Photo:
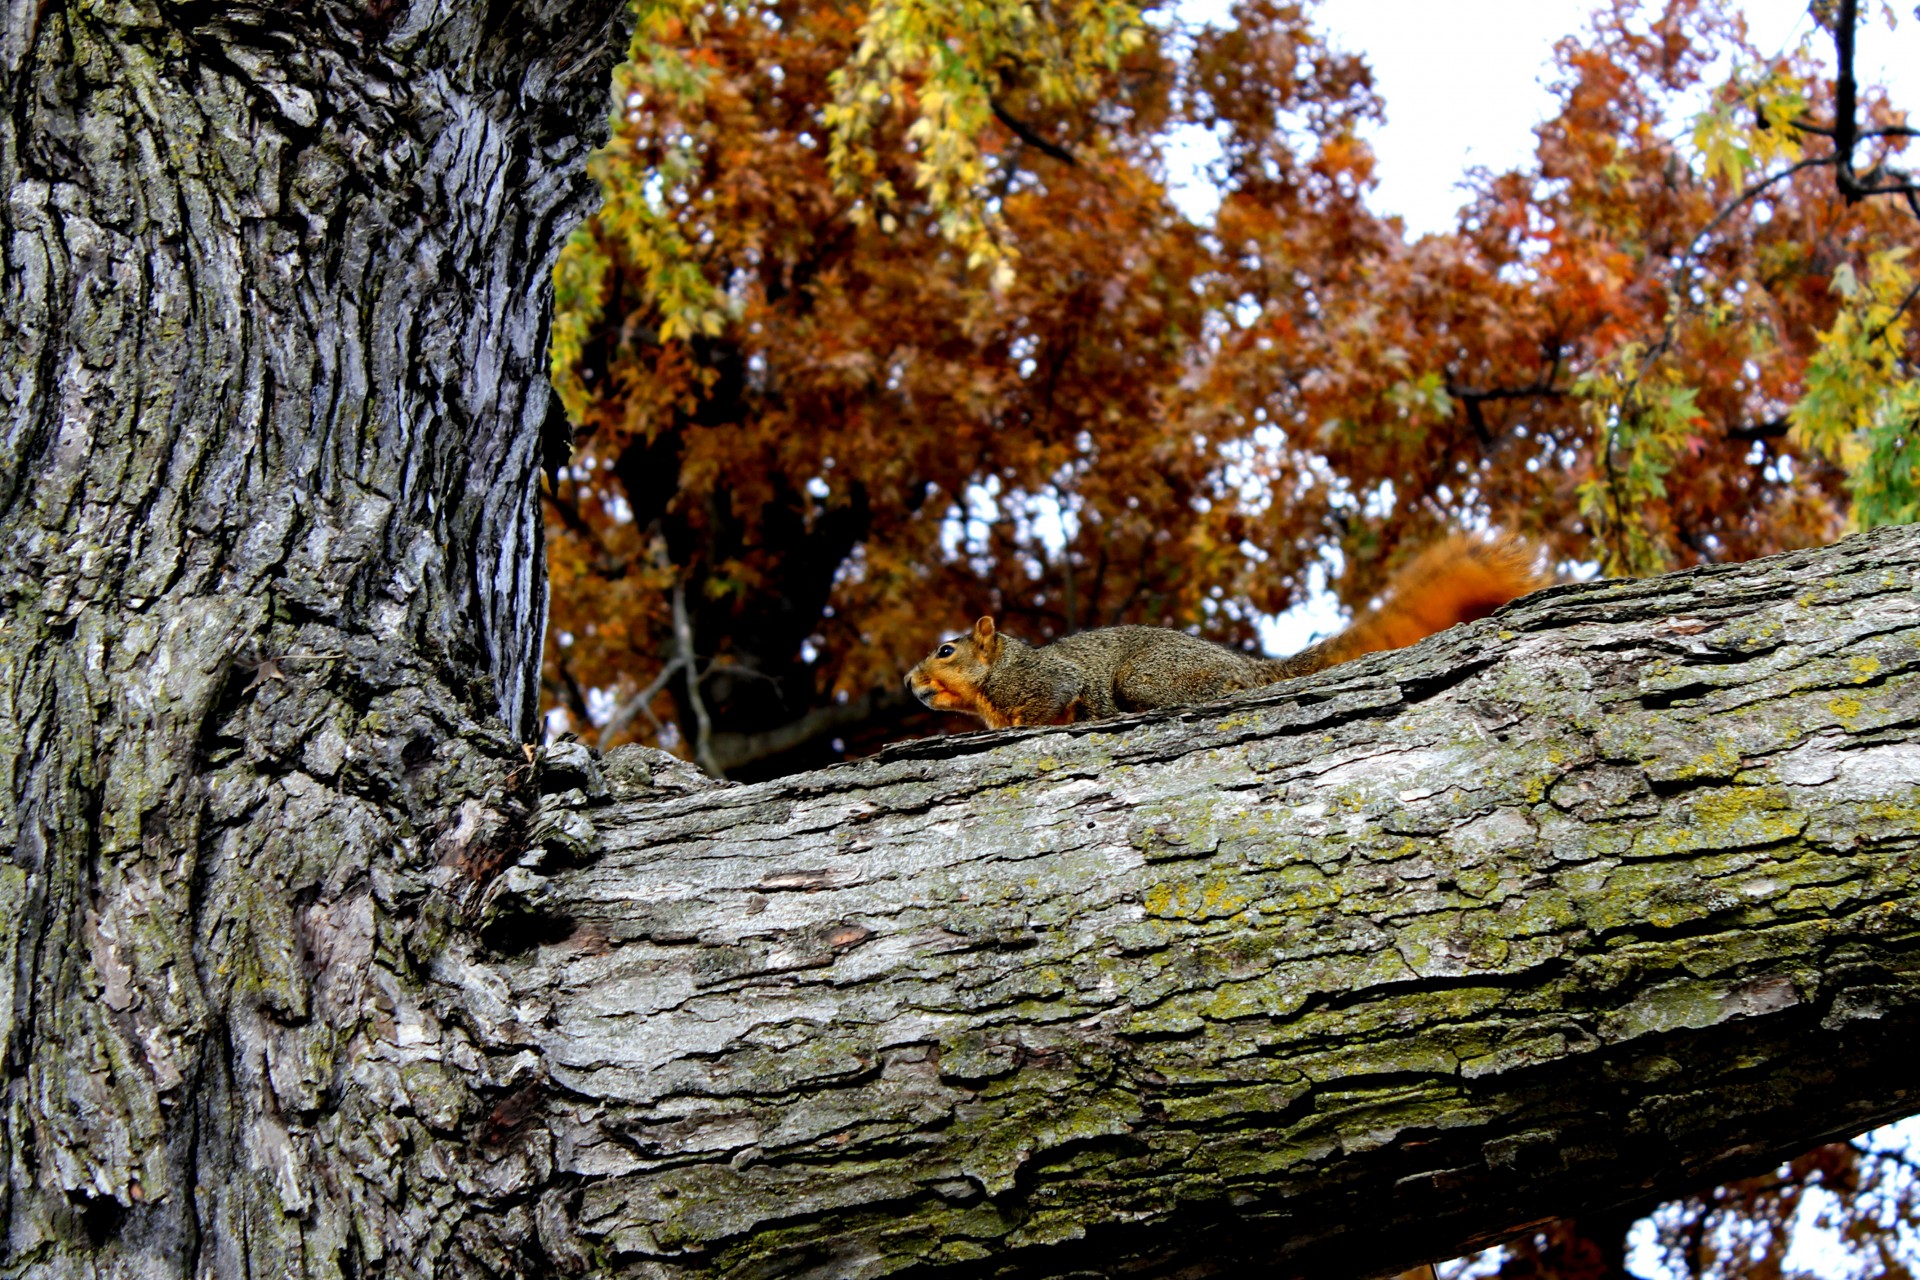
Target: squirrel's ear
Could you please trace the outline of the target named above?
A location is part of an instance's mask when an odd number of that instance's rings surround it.
[[[976,642],[983,644],[991,642],[995,635],[995,625],[992,616],[982,616],[976,622],[973,628],[973,637]]]

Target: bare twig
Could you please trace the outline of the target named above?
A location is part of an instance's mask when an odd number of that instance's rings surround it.
[[[1521,387],[1480,389],[1447,384],[1446,391],[1451,398],[1484,402],[1536,398],[1557,398],[1571,393],[1568,388],[1555,387],[1548,383],[1537,383]]]
[[[1077,161],[1070,150],[1045,138],[1028,125],[1007,111],[998,98],[989,98],[992,111],[996,118],[1018,138],[1028,145],[1048,156],[1069,165],[1076,165]]]
[[[693,746],[695,762],[714,777],[724,777],[713,756],[711,721],[701,691],[695,656],[694,637],[685,601],[684,581],[676,581],[672,595],[673,628],[680,659],[686,667],[689,706],[695,718],[696,730]]]
[[[1836,163],[1836,155],[1824,155],[1804,159],[1746,188],[1724,207],[1692,238],[1677,265],[1677,269],[1687,268],[1698,255],[1702,243],[1741,207],[1780,182],[1802,170]]]
[[[1920,129],[1904,126],[1888,126],[1869,130],[1857,130],[1854,135],[1856,139],[1861,141],[1883,137],[1920,137]],[[1817,125],[1801,121],[1795,121],[1790,125],[1795,131],[1833,138],[1837,131],[1833,127]]]
[[[1920,136],[1920,131],[1903,126],[1861,131],[1856,122],[1857,92],[1855,73],[1855,40],[1858,12],[1858,0],[1840,0],[1832,28],[1838,66],[1835,83],[1835,117],[1831,132],[1837,158],[1836,187],[1850,205],[1873,195],[1906,195],[1911,205],[1916,186],[1911,177],[1898,170],[1890,170],[1882,161],[1864,175],[1856,174],[1852,153],[1860,141],[1877,136]]]
[[[1857,0],[1840,0],[1833,28],[1838,67],[1835,85],[1835,116],[1833,137],[1838,163],[1836,167],[1836,185],[1850,204],[1862,197],[1853,169],[1853,151],[1857,141],[1856,108],[1856,85],[1854,75],[1855,34],[1857,21]]]
[[[1920,280],[1916,280],[1892,315],[1868,336],[1866,344],[1871,345],[1885,335],[1892,325],[1896,323],[1920,293]]]
[[[684,659],[677,655],[666,664],[649,685],[619,705],[599,732],[597,743],[600,749],[605,750],[617,734],[623,731],[635,716],[644,714],[657,735],[662,727],[657,717],[652,713],[651,704],[675,673],[683,667]]]
[[[1543,348],[1550,354],[1550,363],[1545,372],[1530,384],[1514,387],[1477,388],[1460,385],[1450,378],[1445,386],[1446,394],[1463,405],[1470,425],[1483,446],[1491,446],[1492,440],[1483,409],[1485,403],[1519,399],[1556,399],[1571,394],[1571,389],[1556,386],[1566,348],[1563,340],[1557,336]]]
[[[1778,438],[1787,434],[1791,424],[1786,418],[1781,417],[1728,428],[1725,432],[1726,438],[1751,441]]]

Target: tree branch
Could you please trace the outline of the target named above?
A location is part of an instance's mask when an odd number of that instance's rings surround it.
[[[1805,158],[1760,181],[1751,184],[1719,210],[1715,215],[1690,242],[1676,267],[1676,276],[1697,257],[1700,245],[1736,211],[1767,190],[1795,174],[1809,168],[1818,167],[1837,163],[1835,154]]]
[[[651,702],[663,690],[670,679],[686,665],[684,655],[677,654],[664,665],[653,681],[617,707],[599,733],[597,741],[601,749],[607,749],[636,715],[644,714],[657,734],[662,726],[651,710]]]
[[[1836,186],[1849,203],[1857,202],[1863,195],[1853,169],[1853,150],[1857,140],[1856,105],[1857,92],[1854,69],[1855,38],[1857,23],[1857,0],[1839,0],[1832,33],[1836,47],[1837,71],[1835,86],[1835,119],[1833,135],[1836,160]]]
[[[994,116],[1020,140],[1046,155],[1068,165],[1076,165],[1077,161],[1070,150],[1045,138],[1024,122],[1010,113],[996,96],[989,99]]]
[[[1887,170],[1885,164],[1877,164],[1864,176],[1855,173],[1853,155],[1857,142],[1876,136],[1917,136],[1914,130],[1902,128],[1861,131],[1855,119],[1857,108],[1857,86],[1855,72],[1855,39],[1857,27],[1857,0],[1840,0],[1831,28],[1836,48],[1835,118],[1831,133],[1835,148],[1837,189],[1850,204],[1874,195],[1896,194],[1912,197],[1919,189],[1903,172]],[[1888,171],[1896,175],[1893,181],[1880,180]]]
[[[958,736],[896,746],[869,761],[764,784],[670,793],[630,787],[616,803],[567,811],[600,834],[546,872],[517,868],[488,901],[496,939],[531,921],[504,960],[447,958],[445,981],[511,1024],[547,1074],[538,1137],[566,1194],[542,1200],[541,1239],[555,1256],[614,1258],[630,1276],[959,1276],[1377,1274],[1495,1241],[1546,1216],[1593,1214],[1753,1173],[1813,1144],[1920,1110],[1910,1064],[1920,1007],[1920,531],[1882,530],[1831,549],[1650,579],[1554,588],[1481,623],[1235,701],[1069,727]],[[564,776],[550,784],[576,805],[594,789]]]
[[[1571,390],[1542,383],[1519,387],[1482,389],[1463,387],[1449,383],[1445,389],[1450,397],[1464,401],[1491,402],[1519,399],[1544,398],[1556,398],[1571,394]]]
[[[1479,389],[1466,387],[1450,382],[1445,387],[1447,394],[1462,404],[1470,426],[1483,447],[1492,445],[1492,435],[1487,425],[1484,409],[1486,403],[1520,399],[1555,398],[1570,394],[1570,390],[1552,386],[1552,374],[1547,378],[1527,387]]]
[[[900,688],[873,690],[845,702],[814,708],[792,721],[772,729],[755,733],[718,733],[713,736],[712,751],[716,764],[726,773],[793,750],[887,714],[908,710],[918,704]]]
[[[1920,129],[1903,126],[1889,126],[1880,128],[1861,130],[1856,130],[1854,134],[1855,138],[1862,141],[1882,137],[1920,137]],[[1816,125],[1796,120],[1791,126],[1795,131],[1817,135],[1831,139],[1835,136],[1836,130],[1832,127]]]
[[[1909,290],[1893,313],[1867,337],[1866,343],[1870,346],[1884,336],[1908,309],[1920,293],[1920,279]]]
[[[694,638],[685,601],[684,580],[676,579],[671,595],[672,622],[677,652],[677,659],[684,671],[689,706],[695,719],[695,732],[692,744],[694,760],[707,772],[717,777],[724,774],[713,757],[711,720],[700,688],[701,678],[696,655]]]

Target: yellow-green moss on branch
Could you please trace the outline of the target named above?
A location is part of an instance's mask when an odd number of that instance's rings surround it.
[[[490,969],[545,1018],[526,1038],[550,1073],[557,1167],[590,1188],[568,1237],[636,1274],[1055,1274],[1120,1265],[1142,1275],[1383,1270],[1454,1253],[1540,1217],[1646,1201],[1920,1108],[1905,1049],[1920,1024],[1920,742],[1920,536],[1886,531],[1827,551],[1653,580],[1555,589],[1486,622],[1235,703],[1074,727],[947,738],[798,779],[587,807],[603,851],[587,865],[536,873],[546,930]]]

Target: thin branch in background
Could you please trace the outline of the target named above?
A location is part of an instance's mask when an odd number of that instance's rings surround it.
[[[1884,336],[1893,324],[1897,322],[1920,293],[1920,280],[1916,280],[1892,315],[1868,336],[1867,342],[1869,346]]]
[[[1011,114],[996,97],[988,99],[994,116],[1020,140],[1037,150],[1067,165],[1076,165],[1077,161],[1071,151],[1045,138],[1028,125]]]
[[[1832,28],[1838,66],[1835,84],[1835,115],[1833,137],[1837,159],[1836,186],[1850,204],[1861,199],[1860,184],[1853,170],[1853,151],[1857,141],[1856,106],[1856,85],[1854,75],[1855,36],[1857,21],[1857,0],[1840,0]]]
[[[1623,536],[1625,503],[1622,498],[1619,473],[1615,461],[1618,419],[1621,414],[1628,411],[1631,400],[1623,396],[1622,401],[1609,415],[1603,440],[1602,456],[1612,508],[1606,516],[1608,525],[1607,536],[1612,546],[1616,562],[1624,572],[1632,573],[1635,567],[1628,557]],[[1637,389],[1640,375],[1636,375],[1634,385],[1627,390],[1629,398]]]
[[[1781,417],[1728,428],[1725,433],[1726,438],[1747,441],[1778,438],[1786,435],[1790,429],[1790,423],[1785,417]]]
[[[1731,215],[1772,187],[1804,169],[1831,165],[1835,167],[1836,185],[1850,203],[1871,194],[1902,194],[1919,217],[1920,207],[1911,184],[1902,183],[1883,187],[1865,186],[1853,171],[1852,152],[1860,139],[1884,136],[1920,136],[1920,131],[1898,126],[1861,132],[1854,121],[1857,97],[1853,66],[1857,0],[1841,0],[1833,28],[1839,67],[1835,83],[1835,123],[1831,128],[1797,123],[1796,130],[1833,139],[1834,151],[1827,155],[1807,157],[1747,187],[1730,201],[1694,236],[1675,265],[1675,285],[1669,290],[1675,305],[1669,308],[1669,318],[1660,342],[1650,351],[1642,371],[1670,347],[1679,316],[1693,308],[1680,289],[1707,241]],[[1873,174],[1880,174],[1883,166],[1876,166]]]
[[[1804,169],[1837,163],[1837,155],[1806,158],[1744,189],[1727,204],[1692,238],[1674,266],[1673,275],[1667,287],[1669,304],[1660,339],[1643,355],[1638,370],[1620,397],[1622,407],[1631,405],[1647,373],[1671,350],[1682,318],[1695,310],[1687,280],[1706,240],[1737,210],[1781,181]],[[1603,460],[1606,482],[1616,515],[1625,509],[1613,456],[1617,438],[1617,422],[1609,421],[1603,441]],[[1609,537],[1624,566],[1624,545],[1618,541],[1619,519]]]
[[[680,662],[684,662],[689,704],[695,718],[696,732],[693,745],[695,762],[713,777],[724,777],[713,756],[711,721],[700,688],[700,679],[696,663],[694,637],[685,601],[684,581],[676,581],[672,595],[673,628]]]
[[[1909,204],[1916,189],[1911,177],[1899,170],[1888,169],[1883,160],[1863,176],[1855,173],[1853,153],[1859,142],[1875,136],[1920,136],[1920,132],[1906,127],[1862,131],[1856,123],[1857,93],[1855,74],[1855,39],[1858,15],[1858,0],[1840,0],[1831,25],[1838,67],[1835,83],[1835,118],[1831,132],[1837,157],[1836,186],[1849,205],[1872,195],[1897,194],[1909,197]]]
[[[1462,386],[1450,382],[1445,388],[1449,397],[1463,400],[1496,401],[1535,398],[1555,398],[1570,394],[1570,389],[1553,386],[1549,381],[1519,387],[1482,389]]]
[[[1702,243],[1728,218],[1744,205],[1778,183],[1802,170],[1837,163],[1837,154],[1805,158],[1770,176],[1747,187],[1725,206],[1692,239],[1676,266],[1676,274],[1689,267],[1699,254]]]
[[[1890,126],[1873,129],[1856,131],[1855,138],[1861,141],[1885,137],[1920,137],[1920,129],[1903,126]],[[1799,132],[1813,134],[1831,139],[1836,133],[1835,128],[1799,121],[1791,122],[1791,128]]]
[[[1690,241],[1676,263],[1667,290],[1670,303],[1660,339],[1645,353],[1631,382],[1621,396],[1622,406],[1630,405],[1646,375],[1672,347],[1682,318],[1695,310],[1687,282],[1706,241],[1734,213],[1772,187],[1799,172],[1816,166],[1835,165],[1837,173],[1844,165],[1836,143],[1836,154],[1805,158],[1745,188],[1715,214]],[[1617,423],[1608,422],[1603,451],[1606,481],[1616,514],[1624,510],[1617,469],[1613,460]],[[1623,547],[1614,536],[1616,554],[1623,554]]]
[[[684,665],[684,658],[677,655],[666,664],[650,684],[618,706],[599,733],[597,743],[601,750],[607,749],[614,737],[625,729],[636,715],[644,715],[657,736],[664,727],[651,710],[651,704],[674,674]]]
[[[1801,132],[1831,138],[1835,147],[1831,154],[1807,157],[1745,188],[1722,208],[1696,233],[1675,263],[1668,291],[1670,302],[1660,339],[1646,352],[1633,379],[1622,394],[1622,405],[1630,404],[1645,376],[1673,346],[1681,319],[1695,309],[1689,284],[1693,267],[1714,233],[1734,214],[1768,190],[1803,170],[1830,165],[1835,169],[1836,186],[1850,204],[1869,194],[1902,194],[1918,218],[1920,203],[1910,182],[1876,187],[1871,181],[1884,172],[1884,165],[1877,165],[1865,183],[1853,172],[1853,150],[1862,137],[1913,136],[1920,133],[1903,126],[1862,132],[1856,126],[1857,93],[1854,78],[1854,31],[1857,15],[1857,0],[1840,0],[1832,25],[1838,64],[1835,86],[1835,121],[1832,127],[1795,125]],[[1613,460],[1617,424],[1609,422],[1603,448],[1606,482],[1617,512],[1622,506],[1618,473]]]
[[[1542,344],[1549,361],[1546,371],[1531,384],[1508,388],[1478,388],[1462,385],[1449,376],[1444,388],[1449,397],[1462,404],[1469,423],[1483,447],[1490,447],[1493,442],[1484,411],[1484,404],[1508,400],[1541,398],[1556,399],[1572,394],[1571,388],[1556,387],[1566,346],[1564,339],[1557,335],[1548,343]]]
[[[1571,394],[1570,389],[1552,386],[1551,374],[1547,380],[1523,387],[1482,389],[1462,386],[1449,381],[1444,388],[1448,396],[1462,405],[1469,423],[1483,447],[1492,446],[1492,436],[1485,417],[1484,404],[1519,399],[1554,399]]]
[[[700,677],[703,682],[710,676],[716,674],[724,674],[759,681],[773,687],[777,697],[781,694],[780,683],[775,677],[746,665],[729,661],[712,659],[701,670]]]

